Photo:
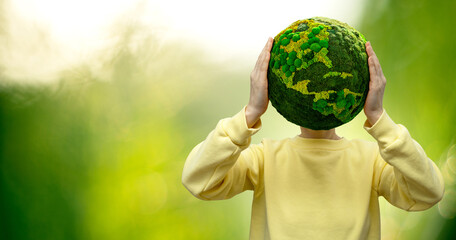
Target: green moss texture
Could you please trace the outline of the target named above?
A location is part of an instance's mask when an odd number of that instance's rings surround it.
[[[304,127],[316,130],[327,130],[339,126],[352,120],[363,108],[368,91],[369,75],[365,45],[366,41],[363,35],[349,25],[333,19],[318,17],[296,21],[277,35],[274,39],[274,44],[271,51],[271,58],[268,70],[269,98],[272,104],[282,116],[291,122]]]

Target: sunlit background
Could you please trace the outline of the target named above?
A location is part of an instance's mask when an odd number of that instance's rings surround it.
[[[248,239],[252,192],[246,192],[226,201],[202,201],[193,197],[181,184],[181,175],[184,162],[191,149],[205,138],[221,118],[233,116],[248,102],[250,72],[268,37],[275,35],[294,21],[315,16],[325,16],[346,22],[361,31],[372,44],[378,56],[387,79],[384,106],[393,120],[404,125],[441,169],[446,181],[446,194],[441,203],[426,211],[410,213],[394,208],[381,197],[382,239],[454,239],[456,235],[456,109],[456,34],[454,30],[456,1],[406,0],[236,1],[177,1],[81,0],[77,1],[37,0],[0,0],[0,239]],[[289,123],[271,107],[262,119],[264,128],[252,138],[255,143],[266,137],[276,139],[296,136],[300,128]],[[373,140],[361,127],[366,117],[362,114],[336,131],[347,139],[359,138]]]

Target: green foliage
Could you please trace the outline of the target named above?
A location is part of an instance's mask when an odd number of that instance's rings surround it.
[[[329,45],[327,40],[320,40],[319,43],[320,46],[324,48],[328,48]]]
[[[281,44],[282,46],[286,46],[290,43],[290,39],[282,39]]]
[[[300,35],[298,34],[294,34],[292,38],[292,40],[296,42],[297,41],[300,39]]]
[[[300,59],[295,59],[294,63],[295,67],[299,68],[302,64],[302,60]]]
[[[319,52],[321,50],[321,46],[317,43],[312,43],[312,45],[310,47],[311,50],[315,52]]]

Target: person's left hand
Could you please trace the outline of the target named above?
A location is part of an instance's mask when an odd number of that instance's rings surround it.
[[[369,41],[366,44],[366,51],[368,55],[368,63],[370,76],[369,89],[367,97],[365,103],[364,108],[364,112],[366,116],[369,123],[372,127],[374,125],[383,113],[383,97],[386,83],[386,79],[383,73],[378,59]]]

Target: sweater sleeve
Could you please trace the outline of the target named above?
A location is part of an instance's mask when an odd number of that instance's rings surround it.
[[[206,139],[195,147],[190,153],[186,160],[183,170],[182,177],[182,184],[196,197],[203,200],[217,200],[230,198],[246,190],[255,190],[259,184],[260,178],[262,174],[263,164],[263,144],[254,144],[250,145],[252,135],[256,133],[261,127],[261,119],[252,128],[248,128],[245,116],[245,107],[233,117],[220,120],[214,130],[210,132]]]
[[[367,120],[364,125],[364,129],[377,140],[378,146],[378,150],[375,154],[373,188],[391,204],[407,211],[418,211],[427,209],[431,207],[441,200],[444,192],[444,182],[440,171],[434,162],[428,158],[423,149],[410,135],[408,131],[403,125],[394,123],[384,109],[383,113],[376,123],[372,127],[368,127]]]

